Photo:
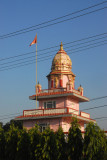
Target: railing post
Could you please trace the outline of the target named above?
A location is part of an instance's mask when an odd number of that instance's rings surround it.
[[[67,113],[69,113],[69,108],[67,106]]]

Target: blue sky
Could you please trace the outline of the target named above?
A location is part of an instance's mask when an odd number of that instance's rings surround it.
[[[106,32],[107,28],[106,15],[107,13],[105,9],[104,9],[97,12],[67,21],[29,32],[4,39],[0,39],[0,59],[8,57],[16,56],[22,54],[35,51],[35,45],[29,47],[29,45],[32,41],[37,33],[38,41],[37,45],[38,53],[38,59],[40,54],[44,54],[40,57],[46,57],[41,59],[46,59],[49,55],[53,55],[47,60],[38,62],[38,80],[41,85],[43,89],[47,89],[48,85],[46,76],[50,71],[53,58],[57,51],[53,52],[51,51],[55,50],[59,50],[59,47],[55,48],[51,48],[60,44],[62,40],[63,44],[64,44],[88,37],[101,34]],[[33,1],[15,1],[11,0],[9,1],[0,1],[0,36],[13,32],[45,22],[74,12],[91,6],[103,2],[100,0],[95,1],[77,0],[71,0],[63,1],[65,0],[52,1],[48,0],[44,1]],[[29,96],[35,93],[36,75],[36,64],[32,62],[32,64],[21,67],[15,68],[10,70],[0,71],[0,121],[6,122],[10,120],[12,115],[11,114],[16,114],[23,111],[25,109],[33,109],[36,105],[34,101],[29,100]],[[71,54],[74,49],[80,47],[79,42],[67,45],[73,45],[67,53],[70,57],[72,61],[72,70],[76,77],[75,85],[76,89],[81,84],[84,89],[84,95],[90,99],[98,97],[107,96],[107,52],[106,54],[107,45],[102,45],[98,47],[94,47],[90,46],[90,49],[85,49]],[[103,99],[89,102],[90,103],[80,103],[80,110],[87,108],[106,105],[107,103],[107,98]],[[107,106],[97,109],[85,111],[91,114],[91,118],[102,117],[107,117]],[[102,119],[97,121],[101,128],[107,129],[107,119]],[[11,60],[0,61],[0,69],[4,66],[10,65],[9,61],[19,60],[17,59],[9,59]],[[76,16],[97,9],[105,7],[107,3],[105,3],[97,7],[78,14],[72,16]],[[106,43],[106,38],[99,40],[99,44]],[[95,43],[98,41],[92,41],[92,42],[84,44],[81,46],[88,45],[91,43]],[[39,50],[43,50],[50,47],[51,49],[49,50],[39,52]],[[18,61],[13,63],[13,64],[22,62],[24,61]],[[66,50],[67,52],[66,45],[64,45],[65,52]],[[33,59],[34,54],[31,54],[32,58]],[[7,63],[5,65],[2,63]],[[101,36],[103,37],[107,35]]]

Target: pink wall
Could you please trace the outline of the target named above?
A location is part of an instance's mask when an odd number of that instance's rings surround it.
[[[82,122],[80,122],[80,127],[81,131],[84,131],[84,123]]]
[[[69,123],[65,121],[66,122],[62,122],[62,128],[64,132],[68,132],[71,125],[69,124],[71,123]]]
[[[79,105],[78,101],[74,100],[69,97],[67,97],[66,103],[66,107],[74,109],[79,111]]]
[[[63,97],[59,98],[53,98],[46,100],[48,99],[46,99],[39,101],[39,109],[43,109],[44,107],[44,102],[49,101],[56,101],[56,108],[62,108],[66,106],[66,97]],[[63,98],[63,102],[62,100]]]
[[[68,81],[68,79],[67,75],[63,75],[62,80],[63,78],[63,87],[65,88]]]
[[[39,101],[39,109],[42,109],[43,107],[43,101],[41,101],[43,100]]]
[[[69,117],[67,118],[62,118],[62,127],[64,132],[68,132],[70,127],[71,127],[71,123],[72,119]],[[84,131],[84,122],[79,122],[81,131]]]
[[[29,130],[30,129],[35,126],[36,122],[38,124],[48,124],[50,127],[50,129],[54,129],[52,130],[57,131],[59,127],[60,126],[61,126],[64,132],[68,132],[70,127],[71,127],[71,117],[66,117],[64,118],[60,118],[54,119],[56,118],[50,119],[45,119],[33,120],[23,121],[23,127],[24,127]],[[80,122],[80,126],[82,127],[80,127],[81,131],[84,131],[84,122]]]
[[[63,83],[63,88],[65,88],[68,81],[68,76],[67,75],[63,75],[62,78],[62,82],[63,80],[62,85]],[[48,89],[51,89],[51,78],[48,78]],[[58,78],[58,84],[57,88],[60,88],[60,78]],[[53,77],[53,85],[55,89],[55,82]]]
[[[79,105],[78,101],[75,100],[70,98],[71,97],[61,97],[57,98],[53,98],[46,100],[48,99],[46,99],[39,101],[39,109],[43,109],[44,107],[44,102],[49,101],[56,101],[56,108],[61,108],[66,107],[74,109],[79,111]],[[63,98],[63,102],[62,100]]]
[[[28,130],[35,126],[35,121],[33,120],[29,120],[27,121],[23,121],[23,127],[27,129]]]
[[[48,79],[48,89],[51,89],[51,81],[52,79]],[[56,79],[58,80],[57,83],[57,88],[61,88],[60,87],[60,78]],[[56,88],[55,85],[55,79],[53,78],[53,88]]]
[[[54,129],[52,130],[57,131],[61,122],[61,119],[60,118],[56,119],[52,118],[54,119],[47,119],[33,120],[23,121],[23,127],[27,129],[28,130],[35,126],[36,122],[38,124],[48,124],[50,127],[50,129]]]

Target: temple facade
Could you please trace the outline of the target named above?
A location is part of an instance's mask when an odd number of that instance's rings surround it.
[[[64,50],[63,47],[62,43],[61,43],[59,51],[58,51],[53,59],[51,68],[51,72],[47,75],[48,83],[48,89],[46,89],[42,90],[42,86],[39,84],[36,85],[36,94],[28,97],[32,100],[36,100],[40,103],[38,109],[26,110],[23,111],[23,115],[16,118],[16,120],[22,120],[23,122],[23,127],[29,129],[35,126],[36,122],[40,127],[42,132],[48,125],[49,127],[55,131],[61,126],[62,127],[64,132],[68,133],[72,119],[72,117],[76,117],[78,120],[81,127],[81,131],[84,132],[84,124],[91,122],[96,122],[96,121],[90,118],[90,114],[83,112],[79,110],[79,103],[81,102],[85,102],[89,101],[89,99],[83,95],[83,89],[80,85],[76,91],[75,86],[75,75],[72,71],[72,62],[70,58]]]

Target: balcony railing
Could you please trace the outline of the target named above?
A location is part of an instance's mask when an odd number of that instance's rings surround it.
[[[59,88],[55,89],[45,89],[40,91],[40,93],[46,93],[59,92],[66,91],[66,88]]]
[[[26,116],[24,117],[29,116],[44,116],[47,115],[45,116],[51,115],[66,114],[72,114],[81,116],[86,118],[90,118],[90,114],[84,112],[80,112],[80,113],[79,115],[79,110],[77,110],[70,108],[67,107],[63,108],[58,108],[44,109],[40,109],[28,110],[24,110],[23,112],[23,116]]]
[[[67,108],[53,108],[51,109],[42,109],[28,110],[24,110],[23,112],[23,116],[34,115],[39,115],[37,116],[41,115],[45,115],[56,114],[60,114],[67,113]]]
[[[40,93],[47,93],[60,92],[67,91],[67,89],[65,88],[57,88],[55,89],[45,89],[40,91]],[[72,92],[77,94],[81,95],[81,92],[77,91],[79,90],[73,89],[72,88]]]

